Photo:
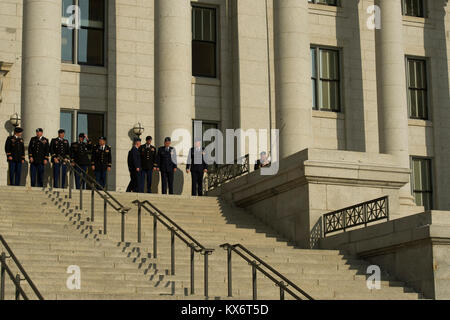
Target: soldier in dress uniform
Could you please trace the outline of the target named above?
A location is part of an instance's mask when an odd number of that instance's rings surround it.
[[[89,156],[92,150],[92,143],[84,133],[80,133],[79,136],[78,142],[72,143],[71,148],[71,156],[72,164],[77,172],[79,172],[81,175],[87,173],[88,167],[91,163]],[[77,174],[75,174],[75,184],[77,189],[86,189],[86,182]]]
[[[14,135],[8,137],[5,143],[5,151],[9,167],[9,171],[10,185],[16,186],[20,186],[22,166],[25,160],[25,151],[24,142],[22,137],[23,129],[17,126],[14,131]]]
[[[191,173],[192,183],[192,196],[203,196],[203,179],[204,173],[207,173],[207,169],[208,167],[205,161],[205,154],[203,149],[201,140],[196,140],[194,147],[190,149],[189,156],[188,156],[186,169],[188,174]]]
[[[50,144],[50,151],[52,159],[53,167],[53,172],[54,180],[53,187],[58,189],[59,185],[60,173],[61,175],[61,188],[65,188],[65,184],[67,169],[67,164],[66,162],[70,155],[70,151],[69,142],[65,137],[65,130],[61,128],[58,132],[58,137],[53,139]]]
[[[92,166],[92,170],[94,171],[97,183],[98,183],[104,188],[106,188],[106,180],[107,172],[111,171],[112,161],[111,147],[105,144],[107,140],[106,137],[99,137],[99,144],[94,147],[93,149],[91,161]]]
[[[169,194],[174,194],[173,184],[174,180],[174,175],[177,170],[177,158],[176,151],[171,145],[171,138],[167,137],[165,140],[164,145],[158,149],[157,158],[157,170],[161,171],[162,187],[162,194],[167,194],[167,186],[169,189]]]
[[[141,138],[135,138],[134,143],[132,148],[129,152],[127,161],[130,174],[130,182],[127,188],[126,192],[141,192],[141,186],[143,186],[142,179],[142,167],[141,156],[139,150],[141,146]]]
[[[48,139],[43,136],[43,129],[39,127],[36,131],[36,136],[31,138],[28,148],[28,153],[30,165],[31,185],[33,187],[43,187],[44,170],[49,160],[50,146]]]
[[[146,139],[146,143],[139,148],[139,152],[141,157],[142,168],[142,172],[140,192],[145,192],[145,182],[147,182],[147,193],[151,193],[152,177],[153,173],[156,169],[157,165],[156,160],[157,153],[156,149],[152,144],[152,137],[148,136]]]

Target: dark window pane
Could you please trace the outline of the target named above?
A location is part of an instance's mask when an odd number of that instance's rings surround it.
[[[73,113],[69,111],[62,111],[60,114],[60,128],[64,129],[65,131],[65,138],[69,141],[71,142],[72,141],[72,137],[73,117]]]
[[[97,65],[103,65],[103,47],[104,37],[103,30],[89,29],[79,29],[79,46],[78,61],[80,64]]]
[[[72,15],[73,14],[73,10],[69,10],[69,7],[75,4],[73,0],[62,0],[62,17],[68,17]]]
[[[73,62],[73,35],[74,31],[66,27],[62,27],[61,51],[62,59],[63,61],[72,62]]]
[[[192,46],[193,68],[193,75],[195,76],[216,77],[216,47],[215,43],[197,41],[193,41]]]
[[[104,0],[79,0],[81,19],[81,25],[84,27],[103,28],[105,8],[104,7]]]
[[[77,130],[77,134],[84,133],[88,135],[89,139],[95,143],[100,137],[105,135],[104,128],[104,114],[98,114],[78,113]]]

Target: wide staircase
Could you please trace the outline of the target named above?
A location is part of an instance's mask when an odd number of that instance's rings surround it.
[[[245,261],[235,254],[232,260],[232,297],[228,297],[227,274],[227,251],[220,247],[224,243],[240,243],[273,267],[315,299],[417,299],[423,297],[388,274],[382,273],[381,289],[369,290],[366,283],[366,271],[369,263],[339,251],[299,249],[244,210],[232,206],[215,197],[194,198],[183,196],[173,196],[115,193],[110,193],[123,204],[131,208],[125,216],[125,242],[121,241],[121,214],[109,208],[107,212],[107,235],[103,230],[103,200],[96,195],[94,199],[94,221],[91,221],[91,191],[83,192],[83,208],[80,210],[79,191],[74,191],[70,199],[67,190],[34,189],[19,187],[0,187],[0,231],[45,299],[165,299],[204,299],[204,255],[195,254],[195,293],[191,295],[190,249],[181,241],[175,238],[175,276],[171,269],[171,233],[160,224],[157,231],[158,253],[156,259],[153,254],[153,233],[154,221],[148,212],[142,209],[141,242],[138,242],[138,208],[132,202],[137,199],[147,200],[173,220],[206,248],[215,249],[208,259],[208,299],[252,299],[252,267]],[[259,272],[257,277],[258,299],[280,299],[280,289]],[[71,274],[67,272],[69,266],[79,266],[81,273],[81,289],[70,291],[66,283]],[[6,298],[14,298],[14,286],[9,282],[6,288]],[[22,281],[25,291],[33,298],[32,290]],[[286,299],[293,298],[286,294]]]

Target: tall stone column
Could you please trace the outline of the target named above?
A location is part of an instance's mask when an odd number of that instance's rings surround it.
[[[403,35],[401,1],[383,0],[379,0],[378,4],[381,10],[381,29],[376,31],[376,50],[379,106],[380,148],[380,152],[394,155],[397,159],[399,165],[404,168],[410,168],[408,139],[409,140],[407,99],[406,92],[405,55],[403,47]],[[401,190],[401,198],[413,200],[412,199],[409,183]]]
[[[277,127],[280,131],[280,158],[284,158],[312,146],[312,104],[311,81],[311,65],[310,44],[308,30],[308,0],[276,0],[274,4],[274,22],[276,97],[276,117]]]
[[[191,5],[189,0],[155,0],[155,118],[156,144],[163,144],[163,139],[167,136],[171,136],[174,130],[179,129],[185,129],[192,133],[192,107],[191,86],[192,78],[191,43],[192,39],[191,32]],[[191,140],[185,142],[191,144]]]
[[[55,136],[60,125],[60,84],[61,62],[61,22],[62,2],[58,0],[23,0],[23,37],[22,60],[22,115],[25,137],[26,141],[35,134],[35,129],[42,126],[47,136]]]

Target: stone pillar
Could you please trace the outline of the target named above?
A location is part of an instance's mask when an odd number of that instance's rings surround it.
[[[60,0],[23,0],[23,37],[22,60],[22,117],[26,144],[30,137],[34,136],[36,128],[42,127],[45,131],[45,135],[49,137],[56,135],[60,124],[60,83],[61,61],[61,19],[62,5]]]
[[[276,113],[277,127],[280,131],[280,158],[284,158],[312,146],[312,104],[311,81],[311,63],[310,46],[308,30],[308,0],[284,0],[282,1],[274,1],[274,22],[276,97]]]
[[[192,105],[191,88],[192,77],[191,44],[192,40],[191,31],[191,5],[189,0],[155,0],[155,132],[156,136],[155,145],[163,145],[163,139],[167,136],[171,136],[173,131],[177,129],[185,129],[192,133]],[[185,143],[192,144],[191,140]]]
[[[404,168],[410,168],[409,150],[408,139],[409,135],[408,124],[408,114],[406,90],[405,59],[405,55],[403,47],[403,35],[401,1],[383,0],[377,1],[381,9],[381,29],[376,31],[376,51],[377,67],[379,110],[380,144],[380,152],[395,155],[399,165]],[[400,197],[404,199],[409,199],[408,202],[412,202],[412,198],[410,188],[410,184],[408,184],[400,190]]]

